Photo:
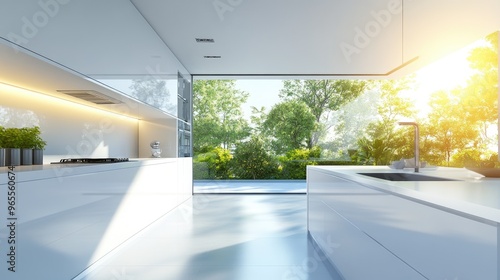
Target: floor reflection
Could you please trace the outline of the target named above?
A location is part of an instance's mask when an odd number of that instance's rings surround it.
[[[341,279],[329,264],[324,262],[324,258],[315,248],[308,237],[306,227],[306,195],[205,195],[201,194],[194,197],[159,220],[129,242],[76,278],[77,279],[152,279],[199,280],[288,279],[312,279],[316,280]]]

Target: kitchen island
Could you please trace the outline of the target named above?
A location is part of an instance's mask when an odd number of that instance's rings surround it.
[[[160,159],[132,159],[126,162],[95,164],[51,164],[36,166],[16,166],[11,170],[7,167],[0,168],[0,217],[2,225],[0,229],[0,251],[3,260],[0,266],[0,279],[72,279],[96,262],[111,254],[121,246],[155,221],[191,197],[192,193],[192,158],[162,158]]]
[[[500,179],[488,178],[463,168],[453,168],[421,169],[420,174],[455,181],[392,181],[366,176],[359,173],[413,173],[413,170],[393,170],[388,167],[376,166],[308,166],[307,174],[308,194],[308,229],[311,236],[322,250],[328,259],[346,279],[447,279],[454,280],[471,279],[498,280],[500,274],[498,270],[499,253],[498,246],[500,237],[498,227],[500,220]]]

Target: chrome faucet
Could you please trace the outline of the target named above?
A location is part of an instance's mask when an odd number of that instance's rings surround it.
[[[419,128],[417,123],[415,122],[398,122],[399,125],[410,125],[414,126],[415,130],[414,137],[414,141],[415,157],[414,155],[415,163],[415,172],[419,173],[419,167],[420,163],[419,156]]]

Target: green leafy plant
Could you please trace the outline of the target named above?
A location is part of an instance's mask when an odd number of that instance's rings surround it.
[[[37,126],[33,126],[35,127],[28,128],[24,128],[23,139],[24,137],[24,145],[28,148],[39,149],[43,150],[45,147],[47,143],[41,137],[41,132],[39,127]]]
[[[274,159],[265,149],[263,141],[257,137],[252,137],[249,141],[243,142],[236,145],[236,149],[234,153],[234,158],[232,164],[232,168],[237,178],[242,179],[272,179],[277,176],[278,166]]]
[[[3,141],[6,148],[22,148],[22,133],[20,128],[6,128],[4,131],[4,141]]]
[[[206,176],[211,179],[227,179],[231,177],[229,166],[232,156],[229,150],[219,147],[215,147],[207,152],[200,154],[196,155],[194,161],[199,169],[198,171],[205,169],[207,172]],[[206,163],[203,165],[200,163]]]
[[[5,140],[5,128],[1,126],[0,127],[0,149],[2,148],[6,148],[5,143],[4,144]]]
[[[39,149],[43,149],[46,145],[46,141],[43,140],[40,135],[41,133],[40,129],[37,125],[33,127],[15,128],[5,128],[1,134],[3,141],[2,145],[6,148],[18,148]]]
[[[282,174],[283,179],[306,179],[306,169],[307,165],[316,165],[316,162],[312,159],[319,158],[321,152],[320,147],[316,146],[310,149],[301,148],[288,151],[285,156],[280,157],[280,160],[283,167]]]

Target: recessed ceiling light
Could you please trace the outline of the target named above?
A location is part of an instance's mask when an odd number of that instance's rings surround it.
[[[201,43],[213,43],[215,42],[213,38],[195,38],[196,42]]]
[[[207,55],[209,56],[204,56],[205,59],[219,59],[222,57],[219,55]]]

